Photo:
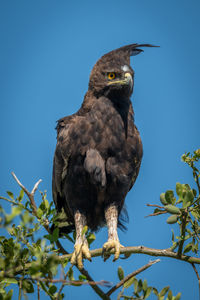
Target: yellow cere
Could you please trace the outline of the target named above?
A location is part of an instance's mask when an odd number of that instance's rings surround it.
[[[108,79],[113,80],[111,79],[115,79],[116,75],[114,72],[109,72],[111,73],[108,73],[107,77],[108,75]]]

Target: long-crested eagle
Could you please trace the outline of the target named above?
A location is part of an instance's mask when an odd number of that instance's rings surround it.
[[[76,229],[76,238],[71,263],[77,264],[79,268],[83,268],[82,257],[91,260],[91,256],[86,238],[82,228],[87,225],[93,232],[107,223],[108,231],[108,240],[103,246],[104,253],[108,253],[113,247],[115,252],[114,261],[119,257],[121,247],[116,228],[124,225],[120,219],[126,195],[133,185],[138,175],[143,152],[141,139],[138,131],[134,123],[134,113],[130,99],[133,90],[134,80],[134,72],[130,65],[130,56],[138,54],[143,51],[140,47],[153,47],[149,44],[131,44],[112,51],[101,57],[92,69],[89,81],[89,87],[81,107],[75,114],[60,119],[57,124],[57,143],[54,157],[53,174],[53,198],[57,211],[63,217],[58,226],[61,233],[67,233]]]

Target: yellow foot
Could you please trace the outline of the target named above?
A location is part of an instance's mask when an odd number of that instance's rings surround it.
[[[120,252],[120,248],[123,247],[118,240],[109,240],[103,245],[103,249],[102,256],[104,257],[104,261],[106,261],[110,256],[109,251],[114,248],[115,249],[115,253],[113,261],[115,261],[119,258]]]
[[[74,247],[74,251],[71,258],[71,261],[70,261],[72,265],[77,265],[79,269],[82,269],[83,267],[83,256],[90,261],[91,261],[91,255],[88,246],[85,244],[76,244]]]

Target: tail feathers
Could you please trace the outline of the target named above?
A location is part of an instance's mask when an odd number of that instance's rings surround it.
[[[102,157],[98,151],[93,149],[89,149],[86,153],[86,157],[84,163],[84,167],[86,171],[90,174],[91,180],[94,184],[97,184],[101,186],[101,187],[105,187],[106,185],[106,177],[105,166],[105,162]]]

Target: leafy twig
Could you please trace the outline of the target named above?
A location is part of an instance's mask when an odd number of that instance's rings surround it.
[[[20,187],[21,187],[28,197],[29,198],[32,209],[33,216],[34,214],[40,222],[40,219],[37,214],[37,207],[34,199],[34,195],[39,185],[42,180],[40,179],[34,186],[30,194],[26,187],[22,184],[14,173],[15,172],[11,172],[12,175]],[[79,270],[82,274],[86,276],[87,280],[91,283],[89,283],[90,285],[93,289],[102,299],[106,299],[105,293],[99,288],[95,282],[91,277],[87,271],[88,270],[82,269],[80,270]],[[58,251],[59,253],[65,255],[70,255],[63,247],[59,241],[58,239],[56,242],[58,249]],[[51,234],[52,233],[50,228],[48,219],[44,219],[46,220],[43,220],[43,225],[47,232]]]
[[[109,291],[105,294],[109,296],[119,288],[126,282],[131,278],[137,275],[150,267],[154,264],[160,262],[160,259],[156,259],[158,260],[151,261],[147,264],[133,272],[128,275],[118,283],[109,290]]]

